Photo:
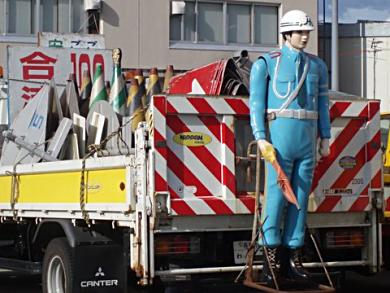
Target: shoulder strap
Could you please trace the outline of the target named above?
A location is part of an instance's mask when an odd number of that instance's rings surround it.
[[[304,71],[300,80],[296,88],[282,105],[278,112],[279,112],[287,108],[293,101],[297,96],[303,84],[306,79],[306,77],[310,68],[310,61],[308,56],[306,56],[305,60],[305,64]]]

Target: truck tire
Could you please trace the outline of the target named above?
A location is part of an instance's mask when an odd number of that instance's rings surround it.
[[[70,247],[66,238],[54,238],[48,245],[44,257],[43,261],[42,278],[42,287],[44,293],[71,293],[73,278],[73,255]]]

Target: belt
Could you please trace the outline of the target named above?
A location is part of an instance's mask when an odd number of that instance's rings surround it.
[[[318,118],[318,112],[316,111],[311,111],[303,109],[296,110],[292,109],[285,109],[281,110],[275,109],[268,109],[267,112],[267,119],[269,120],[273,120],[279,117],[286,118],[296,119],[317,120]]]

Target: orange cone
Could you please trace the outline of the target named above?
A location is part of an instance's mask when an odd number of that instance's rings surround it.
[[[148,87],[146,93],[146,102],[144,105],[144,107],[148,107],[150,103],[151,98],[153,95],[160,94],[161,92],[161,88],[158,75],[157,68],[154,68],[150,69],[150,70]]]
[[[165,72],[163,88],[162,92],[166,93],[169,87],[169,82],[173,75],[174,71],[173,65],[168,65],[166,70]]]
[[[129,70],[125,72],[125,74],[124,78],[126,82],[131,82],[131,79],[134,78],[134,72],[131,70]]]
[[[158,75],[157,68],[152,68],[150,71],[148,87],[144,106],[145,111],[144,116],[145,114],[145,120],[148,126],[149,130],[149,135],[153,137],[154,130],[153,132],[154,127],[152,114],[152,110],[150,106],[151,99],[153,95],[160,94],[161,92],[161,88]]]
[[[137,79],[138,80],[139,90],[142,97],[142,102],[143,106],[145,105],[146,101],[146,93],[145,80],[141,69],[136,69],[135,74],[135,79]]]
[[[143,94],[139,87],[138,83],[138,79],[132,78],[131,81],[131,85],[129,90],[129,94],[128,98],[127,103],[129,110],[129,116],[130,116],[132,120],[131,125],[132,132],[134,132],[140,122],[145,121],[144,110],[142,104],[142,96]]]

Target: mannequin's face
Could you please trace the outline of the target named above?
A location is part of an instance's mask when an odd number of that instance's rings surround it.
[[[300,50],[304,49],[306,47],[309,40],[309,37],[310,31],[293,31],[291,35],[286,35],[286,39],[289,44],[295,49]]]

